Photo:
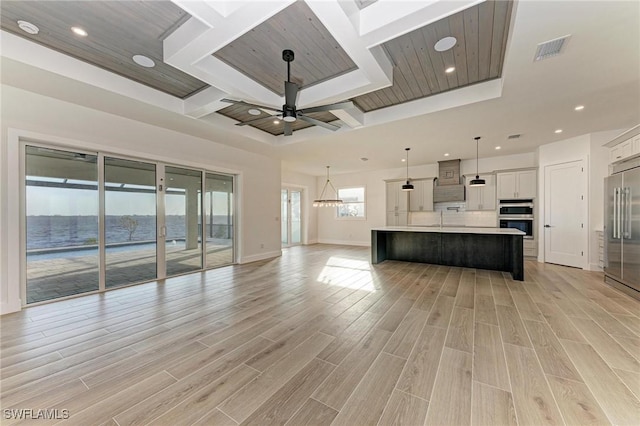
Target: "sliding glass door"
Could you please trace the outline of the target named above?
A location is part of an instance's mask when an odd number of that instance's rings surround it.
[[[144,161],[25,144],[24,148],[25,272],[24,300],[29,304],[89,292],[123,286],[234,263],[235,230],[234,225],[234,176]]]
[[[233,180],[232,176],[211,173],[206,173],[205,188],[205,219],[206,223],[205,232],[206,236],[205,240],[206,246],[206,268],[216,267],[233,263],[234,259],[234,228],[233,219],[234,217]]]
[[[202,269],[202,250],[201,229],[202,217],[201,213],[202,207],[201,197],[202,177],[202,171],[165,166],[165,175],[166,189],[165,196],[166,258],[166,275],[170,276]]]
[[[26,278],[26,303],[33,303],[98,290],[99,286],[99,244],[98,174],[97,155],[31,146],[26,146],[25,150]]]
[[[105,280],[107,288],[151,280],[157,278],[157,258],[156,229],[157,225],[156,204],[156,165],[148,163],[107,157],[104,159],[105,215],[105,239],[106,269]]]

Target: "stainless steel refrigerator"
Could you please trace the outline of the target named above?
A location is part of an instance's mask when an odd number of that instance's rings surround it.
[[[605,202],[604,263],[605,281],[615,287],[640,300],[640,157],[633,160],[614,166],[612,175],[605,179]]]

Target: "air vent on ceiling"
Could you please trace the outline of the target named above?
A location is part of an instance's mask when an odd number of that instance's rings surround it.
[[[565,46],[570,35],[568,35],[539,44],[535,54],[534,61],[537,61],[549,58],[560,54]]]
[[[521,137],[521,134],[511,134],[513,135],[509,135],[507,139],[517,139]]]

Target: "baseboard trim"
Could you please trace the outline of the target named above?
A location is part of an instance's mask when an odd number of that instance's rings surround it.
[[[15,312],[21,311],[22,307],[22,304],[21,299],[17,299],[12,302],[8,302],[0,303],[0,315],[3,315]]]
[[[280,257],[282,254],[282,250],[277,250],[275,251],[267,252],[249,256],[243,256],[237,263],[242,264],[248,263]]]
[[[338,245],[359,246],[363,246],[368,247],[371,245],[370,241],[361,241],[339,240],[331,240],[319,239],[318,242],[320,244],[331,244]]]

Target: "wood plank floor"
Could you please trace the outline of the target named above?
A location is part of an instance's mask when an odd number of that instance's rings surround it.
[[[640,424],[640,303],[604,284],[602,274],[526,260],[524,282],[513,281],[507,273],[392,261],[370,265],[368,248],[316,245],[286,249],[282,258],[213,270],[34,307],[0,318],[0,370],[3,425],[20,423],[19,416],[37,416],[40,409],[57,418],[37,421],[37,425],[62,422],[79,425],[189,424],[324,425],[449,425]]]

